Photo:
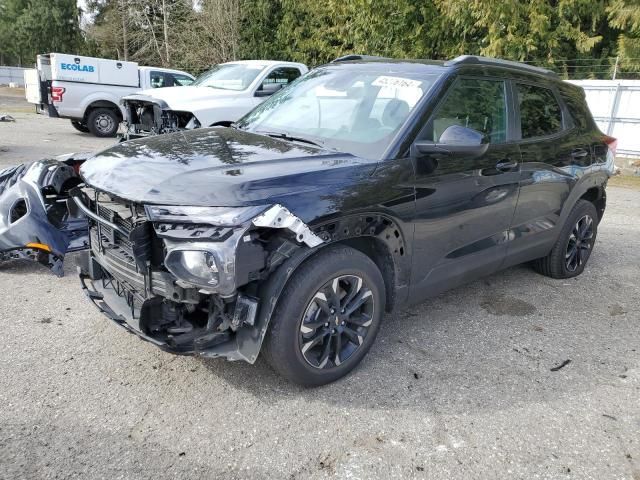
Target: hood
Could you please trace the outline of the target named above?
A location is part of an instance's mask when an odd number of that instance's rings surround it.
[[[187,104],[191,105],[195,102],[209,100],[219,98],[228,98],[236,97],[241,92],[230,90],[217,89],[212,87],[196,86],[184,86],[149,89],[138,92],[138,94],[165,101],[172,109],[178,109],[179,104]]]
[[[207,206],[237,206],[273,203],[277,202],[295,208],[288,199],[303,196],[306,203],[314,198],[323,198],[338,191],[340,185],[356,185],[361,178],[369,176],[378,162],[356,157],[229,128],[216,127],[180,132],[124,142],[97,154],[82,165],[81,174],[87,185],[137,203]]]

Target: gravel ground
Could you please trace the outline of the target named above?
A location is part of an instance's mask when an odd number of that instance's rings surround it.
[[[0,88],[0,114],[8,114],[14,118],[16,122],[0,122],[0,168],[25,162],[53,156],[76,152],[97,151],[116,143],[114,138],[97,138],[87,133],[81,133],[73,128],[69,120],[50,118],[44,115],[38,115],[34,113],[34,107],[27,103],[22,96],[17,95],[12,89]]]
[[[49,478],[208,478],[223,479],[328,478],[365,479],[371,478],[640,479],[640,285],[640,190],[610,187],[608,207],[589,266],[580,278],[563,282],[545,278],[524,267],[516,267],[445,294],[421,305],[387,317],[371,353],[353,374],[334,384],[310,390],[287,384],[260,361],[255,365],[173,356],[135,338],[101,316],[84,297],[75,278],[72,258],[67,258],[67,277],[58,280],[39,266],[24,261],[0,265],[0,307],[5,335],[0,357],[0,479]],[[14,129],[21,138],[10,138],[11,160],[23,159],[34,148],[64,151],[59,138],[80,140],[72,145],[99,148],[101,141],[74,132],[70,126],[43,117],[29,117],[29,131]],[[18,128],[18,124],[0,124],[0,142],[6,144],[5,127]],[[42,146],[42,138],[57,139]]]

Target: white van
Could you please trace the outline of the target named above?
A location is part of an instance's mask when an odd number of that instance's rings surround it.
[[[189,85],[194,81],[194,77],[182,71],[152,67],[141,67],[135,62],[129,62],[56,53],[37,55],[37,69],[29,69],[24,71],[26,97],[28,102],[35,104],[38,113],[47,114],[52,117],[68,118],[76,129],[83,132],[90,132],[99,137],[115,136],[120,122],[124,115],[120,102],[122,97],[142,90],[165,87]]]

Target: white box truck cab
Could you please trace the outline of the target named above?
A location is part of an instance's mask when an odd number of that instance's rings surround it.
[[[56,53],[37,56],[37,68],[25,70],[25,88],[27,101],[36,105],[37,112],[53,117],[68,118],[76,129],[83,132],[89,132],[100,137],[115,136],[124,114],[120,101],[122,97],[143,90],[165,87],[189,85],[194,81],[194,77],[182,71],[153,67],[142,67],[135,62],[121,61]]]

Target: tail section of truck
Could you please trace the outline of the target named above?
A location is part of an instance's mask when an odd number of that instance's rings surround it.
[[[54,117],[63,117],[81,120],[85,114],[82,100],[91,92],[96,93],[95,85],[99,85],[102,90],[108,91],[114,88],[123,87],[137,90],[140,86],[138,63],[56,53],[37,56],[37,68],[25,71],[25,93],[28,102],[36,105],[37,112]],[[116,106],[118,96],[114,95],[116,99]]]

